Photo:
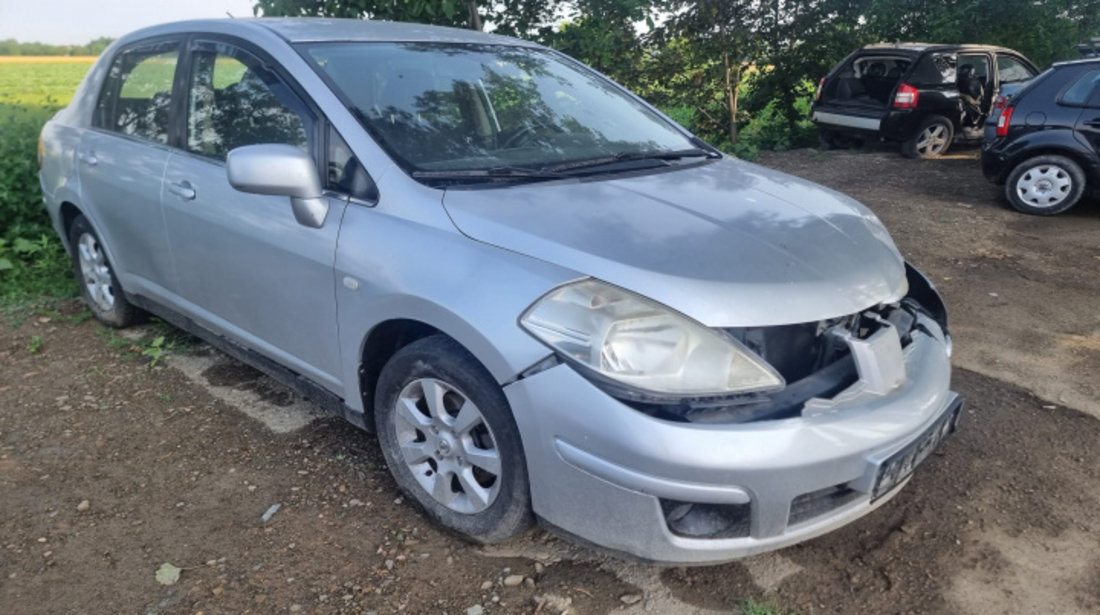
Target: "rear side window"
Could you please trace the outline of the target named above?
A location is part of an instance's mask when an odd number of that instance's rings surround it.
[[[1032,78],[1035,73],[1020,61],[1009,56],[997,55],[997,65],[999,77],[1001,83],[1016,83],[1026,81]]]
[[[955,82],[958,61],[956,54],[948,52],[937,52],[927,54],[919,60],[910,79],[913,84],[922,85],[937,85]]]
[[[312,130],[312,116],[302,102],[284,82],[258,59],[245,51],[231,45],[218,43],[204,43],[193,52],[191,72],[188,82],[188,112],[186,146],[190,152],[221,160],[234,148],[257,144],[289,144],[310,152],[309,137]]]
[[[104,83],[93,119],[93,125],[107,130],[159,143],[168,143],[169,116],[174,78],[179,55],[179,42],[169,42],[124,51],[113,62]]]
[[[1095,69],[1086,72],[1076,79],[1064,93],[1060,101],[1062,105],[1095,107],[1100,106],[1100,69]]]

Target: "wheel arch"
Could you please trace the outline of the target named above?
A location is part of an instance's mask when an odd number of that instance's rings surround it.
[[[60,232],[63,244],[67,250],[71,250],[69,243],[69,236],[73,223],[77,217],[84,215],[83,211],[75,204],[71,201],[66,200],[62,202],[59,208],[59,214]]]
[[[407,318],[393,318],[379,323],[364,336],[359,352],[358,385],[367,425],[373,424],[373,400],[378,380],[383,367],[399,350],[420,339],[437,334],[447,335],[435,327],[419,320]]]
[[[453,340],[473,357],[486,371],[492,379],[502,386],[513,379],[524,369],[544,358],[550,351],[520,329],[514,321],[506,323],[487,320],[479,326],[445,307],[421,298],[397,295],[382,303],[386,306],[376,305],[378,317],[369,327],[365,327],[357,350],[355,382],[358,391],[348,391],[348,400],[357,393],[356,401],[360,402],[367,424],[371,424],[376,386],[381,369],[397,351],[415,341],[433,335],[442,334]]]

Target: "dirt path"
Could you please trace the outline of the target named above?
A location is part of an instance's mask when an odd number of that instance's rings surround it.
[[[904,176],[915,163],[874,153],[851,158],[798,152],[766,162],[852,192],[882,215],[904,251],[941,281],[953,311],[958,347],[955,386],[971,403],[962,429],[894,501],[850,527],[799,546],[720,567],[662,569],[615,560],[537,531],[503,546],[480,550],[435,530],[396,493],[373,439],[336,420],[317,416],[313,409],[256,373],[199,345],[150,369],[139,359],[124,357],[98,325],[32,317],[15,327],[0,322],[0,613],[409,613],[561,613],[620,613],[699,614],[732,612],[747,599],[770,600],[801,613],[1100,613],[1100,466],[1095,457],[1100,421],[987,375],[1002,369],[1018,385],[1088,397],[1098,355],[1085,349],[1097,337],[1096,271],[1082,268],[1097,250],[1100,218],[1094,206],[1065,222],[1019,218],[978,196],[965,208],[951,190],[880,179]],[[927,167],[937,182],[978,182],[973,160]],[[1030,335],[1079,335],[1082,345],[1019,340],[1029,320],[1040,320]],[[1054,359],[1090,373],[1048,371],[1059,378],[1046,382],[1032,367]],[[177,585],[159,586],[153,574],[166,561],[184,569]],[[982,246],[1000,246],[1005,258],[970,254]],[[993,353],[1003,364],[983,360],[999,344],[1025,356]],[[265,524],[259,518],[274,504],[282,505]]]

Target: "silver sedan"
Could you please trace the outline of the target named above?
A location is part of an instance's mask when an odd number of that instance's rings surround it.
[[[719,153],[631,93],[574,60],[533,43],[470,31],[354,20],[262,19],[182,22],[141,30],[117,40],[94,65],[74,98],[43,130],[40,176],[47,208],[71,255],[89,307],[101,321],[120,328],[151,312],[253,365],[376,435],[396,482],[436,523],[478,542],[506,540],[537,522],[603,548],[661,562],[720,562],[802,541],[853,521],[894,496],[919,464],[954,430],[962,402],[950,389],[950,341],[944,304],[928,280],[902,258],[884,227],[866,207],[839,193]]]

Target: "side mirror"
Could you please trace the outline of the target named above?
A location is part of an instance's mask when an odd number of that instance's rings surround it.
[[[230,151],[227,157],[227,175],[229,183],[237,190],[249,193],[290,197],[292,209],[296,219],[300,224],[318,229],[323,225],[328,213],[328,203],[322,196],[322,188],[316,167],[312,158],[297,147],[283,144],[259,144],[239,147]]]

